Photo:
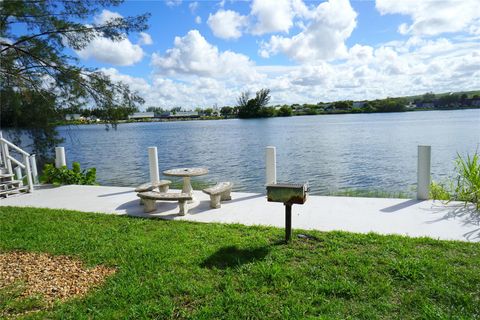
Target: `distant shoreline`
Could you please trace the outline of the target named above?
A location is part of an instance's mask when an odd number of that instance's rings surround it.
[[[167,118],[160,118],[136,120],[118,120],[117,124],[132,123],[144,123],[167,122],[199,121],[210,120],[219,120],[240,119],[244,120],[255,119],[287,118],[291,117],[306,116],[333,115],[360,114],[379,114],[402,113],[408,112],[431,111],[442,111],[465,110],[473,110],[480,109],[480,107],[463,107],[459,108],[424,108],[408,109],[403,111],[387,112],[359,112],[343,111],[339,110],[335,111],[321,112],[314,114],[293,114],[289,116],[262,117],[256,118],[247,118],[214,116],[190,118],[175,118],[171,119]],[[102,121],[97,122],[91,121],[60,121],[55,123],[56,126],[80,125],[109,124],[112,122]]]

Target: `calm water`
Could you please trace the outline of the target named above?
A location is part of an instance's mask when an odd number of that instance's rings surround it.
[[[474,153],[480,146],[480,110],[463,110],[459,111],[439,111],[404,113],[313,116],[268,119],[176,122],[121,124],[117,130],[106,131],[104,125],[89,125],[59,128],[64,138],[68,162],[77,161],[84,167],[96,167],[99,182],[106,185],[133,186],[148,181],[148,146],[158,146],[160,170],[181,167],[201,166],[210,168],[209,175],[193,179],[208,182],[227,180],[234,181],[236,191],[263,192],[265,175],[264,146],[272,145],[277,147],[277,180],[284,182],[309,182],[314,193],[324,194],[346,189],[367,189],[394,192],[413,192],[416,179],[417,144],[432,145],[432,171],[434,180],[452,176],[456,154]]]

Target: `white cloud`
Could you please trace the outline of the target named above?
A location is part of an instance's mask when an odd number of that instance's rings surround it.
[[[218,24],[215,26],[214,35],[221,34],[222,29],[221,26],[225,24],[232,30],[232,25],[237,24],[237,27],[234,28],[235,32],[229,34],[235,34],[235,37],[239,37],[245,32],[255,35],[261,35],[269,33],[277,33],[279,32],[288,33],[292,26],[296,25],[302,28],[305,23],[301,19],[312,19],[315,15],[312,9],[307,6],[302,0],[253,0],[250,12],[246,17],[235,11],[228,10],[229,16],[219,17]],[[221,8],[215,15],[226,12]],[[219,5],[222,8],[225,4],[223,0]],[[222,37],[226,39],[231,37]]]
[[[195,13],[198,7],[198,2],[196,1],[192,2],[189,5],[190,12],[193,14]]]
[[[354,45],[354,46],[349,49],[349,58],[352,62],[356,62],[360,64],[365,64],[370,62],[373,56],[373,48],[369,46],[365,46],[357,44]]]
[[[195,23],[197,24],[201,24],[202,22],[202,20],[200,16],[196,16],[195,19]]]
[[[152,105],[168,107],[179,106],[190,108],[211,106],[216,103],[220,106],[227,105],[234,105],[239,94],[244,91],[254,92],[262,88],[270,88],[272,93],[271,104],[296,103],[315,103],[322,101],[375,99],[388,97],[421,94],[429,91],[438,92],[473,90],[480,88],[480,46],[476,37],[441,38],[433,39],[414,36],[402,41],[393,41],[373,47],[357,44],[347,50],[343,59],[330,62],[323,60],[308,61],[301,65],[277,66],[256,66],[247,56],[230,51],[222,51],[206,41],[198,31],[192,30],[185,36],[176,38],[173,47],[161,55],[157,53],[152,56],[153,71],[149,80],[124,75],[112,68],[105,70],[115,80],[121,80],[129,84],[146,99],[146,106]]]
[[[291,6],[291,2],[288,0],[254,0],[251,9],[251,15],[257,19],[256,23],[252,29],[252,33],[256,35],[260,35],[273,32],[288,32],[292,26],[294,13]]]
[[[105,9],[104,9],[101,14],[95,16],[94,19],[94,23],[97,24],[101,25],[112,19],[118,18],[122,18],[122,17],[119,13],[110,11]]]
[[[248,18],[245,16],[243,16],[236,12],[231,10],[227,10],[219,9],[214,15],[210,14],[207,23],[215,36],[225,39],[234,39],[239,38],[242,34],[242,29],[246,26],[248,22]]]
[[[192,75],[205,77],[233,78],[254,81],[258,76],[254,68],[254,64],[247,56],[230,51],[226,51],[220,52],[217,47],[208,43],[198,30],[191,30],[183,37],[176,37],[174,41],[174,47],[167,50],[165,55],[162,56],[156,53],[152,54],[152,65],[156,67],[158,73],[165,75]]]
[[[142,32],[140,32],[139,36],[140,36],[138,44],[143,45],[150,45],[154,42],[153,41],[151,37],[148,33]]]
[[[422,1],[416,0],[376,0],[376,7],[382,15],[389,14],[400,14],[410,16],[412,20],[411,24],[404,23],[399,26],[399,32],[403,34],[426,35],[438,35],[443,33],[464,31],[473,34],[478,34],[480,30],[480,4],[478,0],[426,0]]]
[[[97,37],[90,42],[83,50],[76,51],[79,57],[83,59],[92,59],[111,64],[121,66],[128,66],[140,61],[143,57],[144,53],[142,49],[139,45],[131,43],[129,39],[125,39],[115,42],[107,38],[101,37]]]
[[[172,7],[179,6],[182,2],[182,0],[166,0],[165,3],[167,6]]]
[[[76,51],[78,56],[83,59],[94,59],[98,61],[120,66],[125,66],[132,65],[140,61],[144,57],[144,52],[140,45],[148,45],[153,43],[150,35],[144,32],[140,32],[138,44],[134,44],[125,36],[123,40],[114,41],[103,36],[99,33],[86,47],[81,50]],[[122,17],[119,13],[110,11],[104,9],[101,14],[94,16],[94,24],[104,24],[109,20]]]
[[[272,36],[269,41],[262,44],[259,54],[263,57],[267,57],[281,52],[293,59],[300,62],[311,62],[315,61],[346,57],[347,51],[345,44],[346,39],[350,36],[356,25],[356,13],[351,6],[349,0],[331,0],[320,4],[315,10],[313,19],[305,30],[291,37],[278,36],[276,35]]]

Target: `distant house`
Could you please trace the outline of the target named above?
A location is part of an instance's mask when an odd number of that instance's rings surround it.
[[[423,102],[420,101],[416,102],[417,109],[418,108],[433,108],[435,107],[435,103],[433,102]]]
[[[472,98],[470,101],[470,106],[479,107],[480,107],[480,98]]]
[[[179,111],[173,112],[169,111],[162,114],[161,115],[162,118],[195,118],[199,117],[199,113],[195,111]]]
[[[79,114],[66,114],[65,116],[65,120],[68,121],[77,121],[84,120],[84,118]]]
[[[128,116],[129,121],[130,120],[141,119],[151,119],[155,118],[155,113],[153,112],[138,112]]]

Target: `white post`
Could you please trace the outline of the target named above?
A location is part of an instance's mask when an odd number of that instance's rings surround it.
[[[38,173],[36,161],[36,157],[35,154],[32,154],[30,157],[30,161],[32,173],[33,180],[34,184],[39,184]]]
[[[418,145],[418,155],[417,178],[417,200],[425,200],[429,199],[430,186],[431,180],[431,146],[422,146]]]
[[[160,179],[159,177],[158,156],[157,151],[157,147],[149,147],[148,150],[149,157],[150,177],[151,184],[158,183]]]
[[[29,157],[30,156],[24,155],[25,170],[26,172],[27,181],[29,188],[29,192],[33,192],[34,187],[33,184],[32,174],[30,166]]]
[[[15,170],[15,176],[16,180],[19,180],[20,181],[20,185],[23,185],[23,182],[21,169],[18,165],[14,170]]]
[[[266,152],[266,185],[276,183],[276,148],[273,146],[267,146],[265,150]]]
[[[2,142],[1,144],[0,142],[0,146],[2,149],[5,161],[8,174],[12,174],[13,173],[13,169],[11,161],[9,157],[9,151],[8,146],[7,144]]]
[[[56,147],[55,149],[56,157],[55,162],[55,166],[56,168],[60,168],[64,166],[66,166],[66,160],[65,151],[64,147]]]
[[[0,165],[3,165],[5,161],[4,159],[3,150],[2,144],[0,141]],[[0,131],[0,139],[4,138],[3,137],[2,131]]]

